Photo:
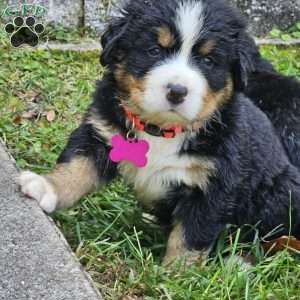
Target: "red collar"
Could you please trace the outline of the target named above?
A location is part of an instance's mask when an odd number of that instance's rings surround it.
[[[162,137],[167,139],[171,139],[174,138],[179,134],[185,132],[185,129],[181,126],[173,126],[169,128],[165,129],[159,127],[159,126],[152,124],[144,122],[136,115],[129,111],[125,109],[126,115],[127,113],[127,118],[131,124],[134,129],[144,132],[157,137]]]

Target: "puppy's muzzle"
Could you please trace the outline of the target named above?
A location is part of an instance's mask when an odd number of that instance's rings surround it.
[[[167,88],[168,90],[167,96],[167,100],[173,105],[178,105],[184,102],[185,100],[185,98],[188,94],[188,90],[186,87],[179,84],[168,84]]]

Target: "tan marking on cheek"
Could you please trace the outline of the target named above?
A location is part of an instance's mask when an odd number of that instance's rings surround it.
[[[132,107],[134,111],[134,107],[137,106],[139,107],[141,102],[143,98],[143,94],[145,89],[145,80],[143,79],[138,79],[136,78],[131,74],[126,71],[125,68],[124,64],[119,64],[114,74],[119,88],[123,94],[123,98],[122,101],[125,101],[127,106],[129,106],[128,108]]]
[[[224,88],[217,92],[213,92],[210,88],[207,94],[204,98],[204,104],[202,109],[200,113],[199,114],[199,119],[203,121],[208,120],[225,102],[229,100],[232,95],[233,91],[233,83],[231,78],[229,79],[228,79],[226,84]]]
[[[159,45],[165,48],[169,48],[174,46],[175,42],[175,38],[173,34],[171,32],[170,28],[164,25],[158,29],[158,41]]]
[[[125,66],[124,64],[121,64],[117,65],[115,73],[114,72],[115,78],[119,86],[127,91],[127,92],[134,89],[143,89],[144,91],[144,80],[135,78],[133,75],[126,71]]]
[[[163,261],[163,265],[168,266],[173,263],[179,260],[183,259],[187,265],[191,265],[199,261],[205,264],[209,254],[210,250],[208,249],[204,249],[201,251],[193,250],[189,250],[186,245],[184,238],[184,232],[183,228],[181,224],[177,224],[172,231],[169,237],[166,254]]]
[[[125,65],[121,63],[116,65],[116,69],[114,73],[114,76],[116,80],[118,83],[122,83],[125,75]]]
[[[142,79],[137,79],[133,76],[129,74],[128,73],[127,81],[127,85],[130,96],[130,100],[136,103],[137,104],[141,102],[143,97],[143,94],[145,90],[145,81]]]
[[[212,51],[215,47],[216,46],[216,42],[213,40],[209,40],[199,47],[199,53],[204,56],[205,56],[212,52]]]
[[[65,208],[70,207],[79,199],[83,196],[95,190],[98,186],[100,184],[94,162],[90,158],[79,156],[74,158],[68,163],[62,163],[57,165],[51,173],[45,176],[45,177],[53,186],[58,196],[59,203],[58,204],[58,208]]]

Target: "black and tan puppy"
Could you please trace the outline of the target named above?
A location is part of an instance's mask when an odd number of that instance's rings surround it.
[[[22,191],[29,196],[38,200],[44,211],[52,212],[56,209],[71,206],[84,195],[100,187],[120,174],[133,186],[141,203],[163,223],[172,226],[165,262],[185,256],[189,259],[196,259],[207,252],[227,224],[241,225],[246,224],[256,225],[262,236],[281,225],[279,235],[288,234],[290,229],[295,236],[300,237],[300,202],[299,147],[300,115],[299,84],[291,79],[282,77],[274,72],[269,64],[261,59],[253,40],[247,35],[244,22],[238,13],[220,0],[146,0],[132,0],[124,9],[123,16],[111,23],[102,39],[103,50],[101,62],[107,66],[107,72],[98,86],[94,101],[81,125],[72,135],[53,172],[44,177],[25,171],[21,176]],[[137,167],[136,161],[128,161],[122,147],[117,150],[126,158],[117,163],[111,156],[112,139],[116,135],[122,136],[126,145],[133,146],[131,157],[144,155],[136,147],[143,139],[149,146],[146,163]],[[253,102],[257,104],[268,114],[268,118]],[[249,101],[243,92],[247,93],[253,100]]]

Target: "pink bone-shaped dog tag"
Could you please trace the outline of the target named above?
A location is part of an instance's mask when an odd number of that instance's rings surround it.
[[[147,156],[149,149],[149,143],[144,140],[139,140],[135,141],[127,140],[121,135],[115,135],[112,139],[112,149],[110,152],[109,156],[112,161],[118,163],[124,161],[129,161],[135,164],[135,166],[141,168],[146,166],[148,161]]]

